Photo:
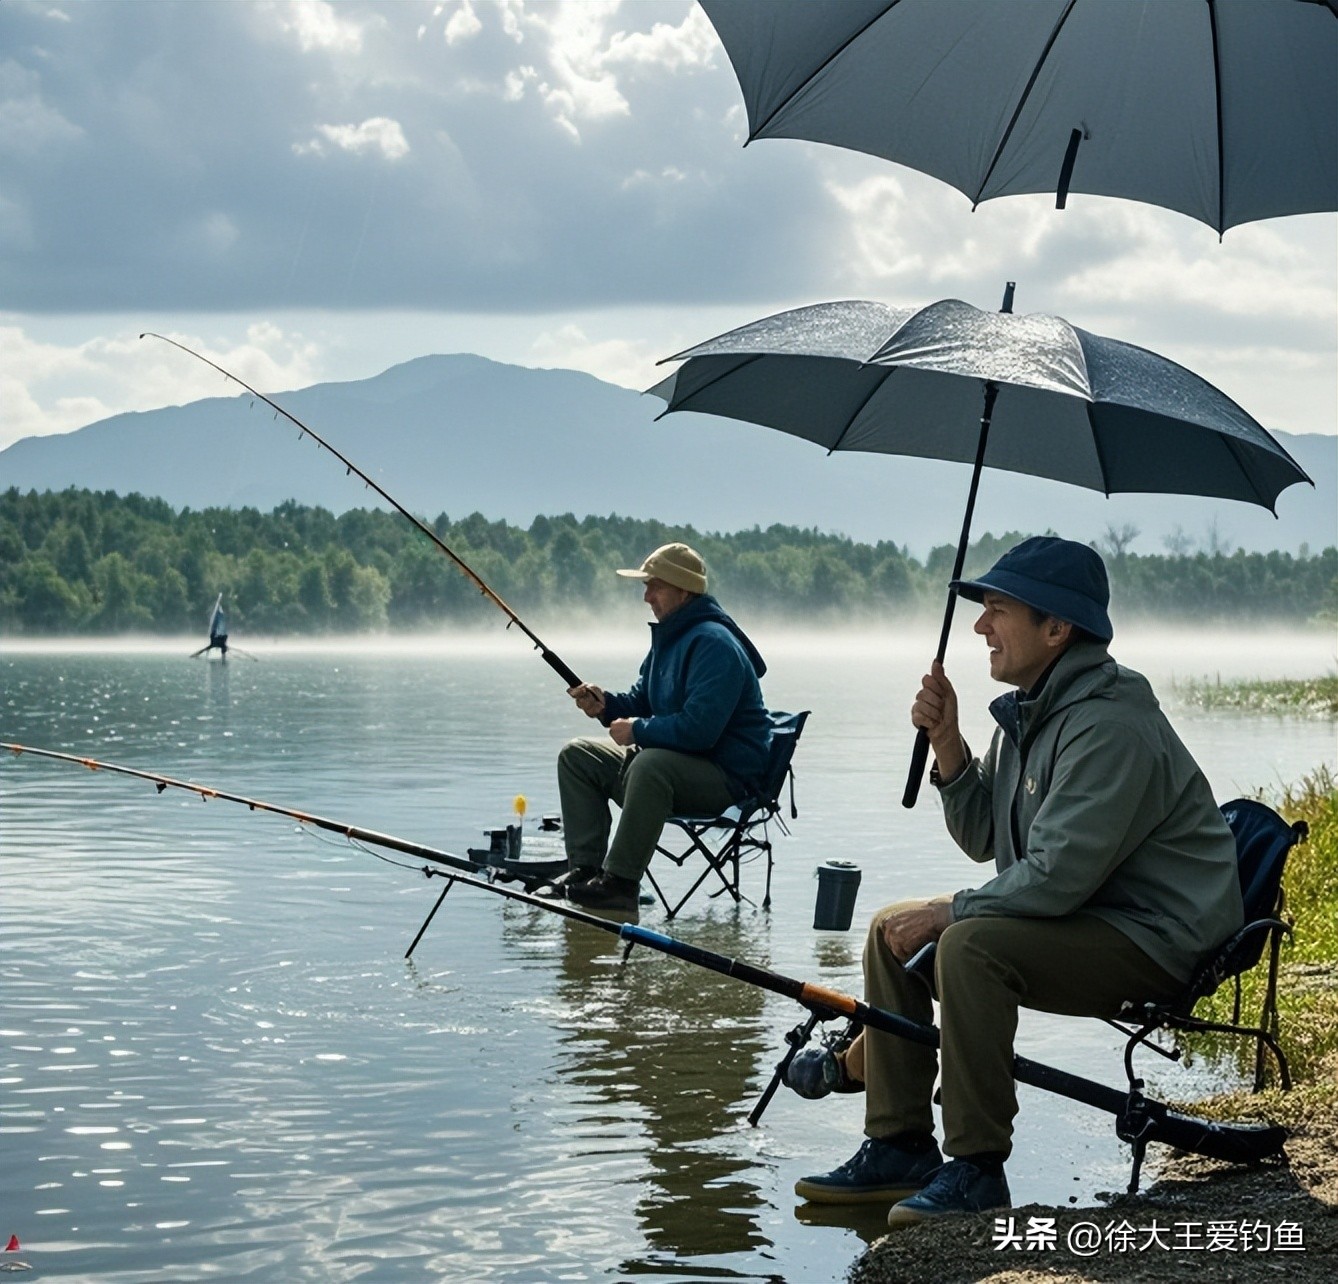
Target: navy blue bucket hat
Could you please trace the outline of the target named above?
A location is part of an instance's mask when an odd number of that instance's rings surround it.
[[[1100,557],[1090,546],[1052,536],[1030,537],[1008,551],[984,575],[972,580],[953,580],[949,587],[970,601],[981,602],[986,591],[993,591],[1015,599],[1057,619],[1071,623],[1107,643],[1114,637],[1108,613],[1109,585],[1106,570]]]

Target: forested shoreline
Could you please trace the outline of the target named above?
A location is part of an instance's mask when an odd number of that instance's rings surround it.
[[[341,514],[288,502],[266,514],[254,509],[177,510],[163,500],[76,489],[41,492],[0,491],[0,632],[29,636],[197,632],[216,595],[223,592],[234,632],[272,635],[381,632],[468,624],[491,616],[495,610],[433,544],[396,513],[363,508]],[[733,609],[809,623],[845,617],[908,615],[938,608],[955,550],[944,544],[920,561],[892,542],[858,543],[840,535],[781,525],[721,533],[621,517],[539,516],[525,528],[475,513],[455,521],[442,514],[426,524],[520,613],[595,613],[627,597],[627,584],[608,573],[612,567],[634,565],[653,547],[676,538],[690,542],[707,558],[713,588]],[[1295,624],[1338,619],[1338,547],[1301,555],[1212,550],[1140,556],[1126,550],[1136,533],[1125,527],[1099,541],[1123,617]],[[1030,530],[984,535],[972,545],[967,571],[980,570]]]

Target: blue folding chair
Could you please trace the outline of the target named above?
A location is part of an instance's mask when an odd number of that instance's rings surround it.
[[[672,902],[653,871],[654,861],[644,874],[671,920],[713,874],[722,885],[709,893],[713,898],[727,892],[736,903],[749,899],[740,891],[740,868],[743,863],[766,857],[766,882],[762,909],[770,908],[773,855],[768,826],[774,821],[784,834],[788,834],[781,798],[787,779],[790,785],[789,819],[796,818],[792,759],[810,710],[797,713],[770,712],[772,727],[769,758],[762,786],[756,794],[714,816],[670,816],[655,852],[680,868],[699,855],[706,865],[685,893]]]
[[[1288,824],[1276,811],[1255,800],[1236,799],[1220,807],[1236,841],[1239,880],[1244,906],[1245,925],[1221,945],[1193,977],[1184,991],[1169,1002],[1127,1006],[1128,1026],[1115,1019],[1108,1023],[1129,1036],[1123,1056],[1129,1083],[1128,1104],[1116,1124],[1117,1135],[1133,1147],[1133,1163],[1129,1192],[1137,1191],[1148,1123],[1148,1105],[1142,1093],[1143,1080],[1134,1073],[1133,1052],[1144,1046],[1171,1060],[1179,1060],[1183,1052],[1177,1045],[1167,1049],[1149,1040],[1157,1030],[1224,1033],[1255,1040],[1254,1092],[1265,1086],[1266,1049],[1276,1063],[1280,1087],[1288,1091],[1291,1081],[1286,1058],[1278,1042],[1277,981],[1281,940],[1293,930],[1286,917],[1282,879],[1289,851],[1309,835],[1305,821]],[[1241,976],[1259,963],[1268,948],[1268,971],[1258,1024],[1241,1023]],[[1231,1021],[1211,1021],[1193,1016],[1194,1007],[1230,979],[1235,988]]]
[[[1267,1049],[1277,1065],[1281,1088],[1290,1088],[1290,1076],[1284,1054],[1278,1044],[1277,979],[1281,939],[1292,932],[1291,924],[1284,918],[1285,899],[1281,883],[1290,850],[1309,835],[1305,822],[1290,824],[1262,802],[1239,798],[1221,806],[1222,813],[1236,840],[1238,871],[1246,922],[1200,968],[1184,991],[1168,1003],[1143,1005],[1130,1019],[1137,1023],[1135,1029],[1111,1022],[1131,1036],[1126,1051],[1126,1066],[1133,1081],[1131,1056],[1141,1044],[1175,1060],[1181,1055],[1178,1049],[1169,1051],[1147,1041],[1157,1029],[1219,1032],[1253,1038],[1256,1045],[1255,1092],[1264,1086]],[[1241,1024],[1241,976],[1259,963],[1267,947],[1269,956],[1265,991],[1258,1025]],[[1204,1021],[1193,1016],[1194,1006],[1230,979],[1234,985],[1233,1011],[1229,1022]]]

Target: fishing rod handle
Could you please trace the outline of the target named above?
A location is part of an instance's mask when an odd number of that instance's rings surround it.
[[[546,648],[540,647],[541,658],[557,673],[564,679],[567,684],[568,688],[582,686],[582,680],[565,663],[560,657]]]
[[[925,771],[930,745],[927,731],[921,726],[917,731],[912,753],[910,766],[902,801],[903,808],[913,808],[916,804]]]

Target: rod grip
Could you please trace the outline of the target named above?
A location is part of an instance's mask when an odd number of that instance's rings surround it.
[[[903,807],[910,809],[915,807],[924,774],[930,748],[928,734],[924,728],[918,728],[912,752],[911,761],[902,802]]]
[[[541,658],[566,681],[568,688],[582,685],[581,680],[554,652],[546,649],[541,649]]]

